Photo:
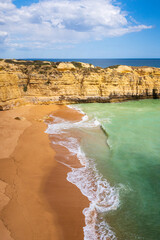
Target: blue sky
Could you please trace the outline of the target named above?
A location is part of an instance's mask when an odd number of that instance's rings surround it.
[[[156,0],[76,0],[0,0],[0,58],[160,58],[160,48],[159,44],[160,34],[160,17],[159,13],[160,5],[160,1]]]

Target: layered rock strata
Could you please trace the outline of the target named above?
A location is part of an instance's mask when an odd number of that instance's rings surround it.
[[[94,65],[75,62],[71,63],[56,63],[45,61],[0,60],[0,109],[2,110],[9,109],[15,106],[30,103],[40,104],[63,103],[95,102],[115,102],[134,99],[156,98],[160,98],[160,68],[142,67],[114,66],[106,68],[94,67]]]

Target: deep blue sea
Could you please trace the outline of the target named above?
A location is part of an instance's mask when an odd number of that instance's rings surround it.
[[[160,58],[152,59],[38,59],[34,58],[36,59],[25,59],[28,60],[41,60],[45,61],[62,62],[68,62],[75,61],[79,62],[90,63],[96,66],[98,66],[104,68],[115,65],[119,65],[136,66],[145,66],[156,67],[160,68]]]

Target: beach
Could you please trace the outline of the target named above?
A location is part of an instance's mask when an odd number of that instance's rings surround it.
[[[67,166],[58,162],[65,154],[65,149],[61,147],[54,149],[50,142],[51,140],[45,132],[47,126],[44,122],[44,117],[50,113],[60,114],[63,115],[63,109],[65,106],[52,105],[40,106],[22,106],[9,111],[0,112],[0,165],[0,231],[2,240],[30,240],[34,239],[43,240],[83,239],[83,227],[85,226],[84,217],[82,210],[89,205],[87,198],[83,196],[78,188],[74,185],[67,181],[66,177],[69,170]],[[69,115],[70,119],[79,119],[81,116],[75,111],[74,115]],[[79,166],[79,163],[76,159],[75,165]],[[57,154],[61,151],[61,155]]]

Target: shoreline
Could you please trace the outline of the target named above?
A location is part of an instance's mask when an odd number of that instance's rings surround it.
[[[78,158],[78,157],[72,155],[67,148],[59,144],[59,141],[64,141],[69,139],[70,135],[64,136],[63,137],[64,133],[56,134],[48,134],[51,144],[51,145],[55,152],[55,159],[57,162],[56,167],[52,169],[48,177],[48,179],[44,188],[45,196],[47,196],[51,207],[54,211],[54,208],[58,219],[57,220],[59,225],[62,226],[62,239],[67,240],[65,239],[74,240],[84,240],[84,235],[83,228],[85,225],[85,217],[83,213],[84,208],[88,207],[89,201],[81,192],[79,188],[72,183],[67,180],[67,176],[70,171],[72,167],[78,168],[82,166]],[[80,121],[83,115],[76,110],[71,109],[66,106],[62,106],[52,115],[58,119],[56,123],[62,119],[75,122]],[[54,192],[52,196],[48,194],[50,191]],[[53,119],[49,120],[48,123],[53,123]]]
[[[82,221],[81,230],[83,226],[84,235],[78,235],[73,238],[71,236],[67,231],[64,239],[84,239],[98,239],[103,238],[109,240],[113,238],[115,239],[115,234],[107,223],[103,217],[104,212],[114,209],[118,202],[118,196],[115,190],[99,172],[92,157],[86,155],[81,144],[85,140],[86,145],[99,133],[102,142],[105,143],[106,137],[100,126],[100,122],[95,119],[89,119],[87,115],[80,109],[75,107],[67,106],[62,112],[61,109],[57,110],[57,115],[55,112],[51,121],[48,122],[48,127],[46,132],[48,133],[54,149],[56,153],[55,157],[60,167],[63,165],[70,170],[66,175],[66,179],[82,194],[79,196],[87,198],[86,204],[82,205],[82,201],[80,201],[81,207],[81,212],[83,212],[85,219],[85,227]],[[59,209],[57,204],[57,215],[61,217],[61,221],[65,217],[63,212],[66,206],[63,206]],[[73,115],[80,117],[78,118],[73,118]],[[91,130],[93,134],[90,134]],[[76,213],[75,211],[75,215],[78,216]],[[87,205],[87,200],[89,204]]]
[[[85,227],[83,228],[84,234],[84,239],[98,239],[103,238],[107,240],[116,239],[115,233],[109,225],[104,217],[104,214],[110,211],[118,208],[119,204],[119,191],[107,181],[99,171],[94,160],[93,156],[87,153],[85,145],[87,146],[92,143],[92,151],[96,154],[95,150],[97,146],[97,135],[100,137],[99,142],[100,146],[104,145],[106,150],[106,143],[107,135],[102,128],[101,123],[95,118],[91,118],[85,114],[82,109],[79,109],[79,107],[66,106],[70,109],[67,110],[68,113],[78,112],[81,118],[75,121],[71,121],[71,119],[65,119],[63,115],[58,121],[54,116],[53,124],[49,124],[48,128],[46,132],[50,135],[50,139],[53,140],[54,150],[56,145],[60,146],[65,149],[69,152],[69,156],[74,155],[77,159],[79,164],[77,165],[72,162],[70,157],[69,159],[69,164],[65,158],[61,160],[61,163],[65,165],[70,167],[70,171],[67,176],[67,180],[71,183],[75,185],[81,192],[81,194],[87,198],[89,202],[89,206],[83,209],[83,213],[85,217]],[[53,135],[58,134],[56,141],[52,138],[52,133]],[[67,156],[67,153],[64,154]]]
[[[64,106],[51,105],[47,106],[25,106],[16,108],[6,112],[0,112],[1,133],[0,138],[1,142],[0,173],[0,202],[0,229],[2,240],[30,240],[34,239],[43,240],[61,240],[65,239],[66,234],[70,234],[70,239],[82,239],[83,231],[80,226],[84,225],[84,216],[80,210],[81,207],[86,208],[88,202],[76,186],[68,182],[66,178],[67,171],[67,167],[55,161],[55,150],[51,145],[49,138],[45,133],[46,127],[43,121],[45,115],[56,111]],[[57,212],[58,206],[61,213],[60,199],[62,200],[63,210],[67,211],[63,213],[63,219]],[[66,203],[71,207],[68,213]],[[64,194],[64,190],[67,190],[68,198]],[[22,120],[14,120],[18,116]],[[59,183],[61,185],[61,192]]]

